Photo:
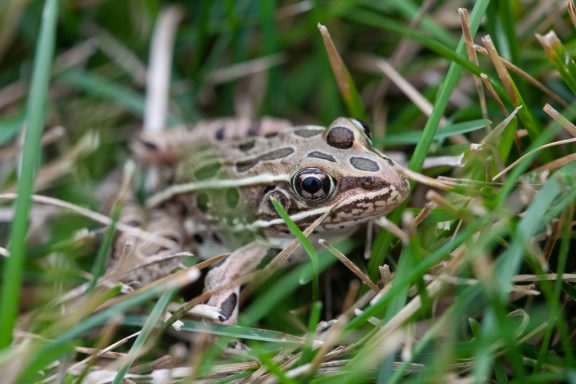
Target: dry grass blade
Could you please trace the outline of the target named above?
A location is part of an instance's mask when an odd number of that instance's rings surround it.
[[[88,218],[103,225],[110,225],[112,222],[111,218],[105,215],[71,203],[51,197],[40,195],[31,195],[33,202],[52,206],[64,209]],[[162,246],[170,247],[174,244],[152,233],[118,222],[116,226],[118,230],[126,232],[138,238],[150,241]],[[0,200],[16,200],[17,194],[13,193],[0,193]]]
[[[337,249],[324,239],[320,239],[319,244],[325,248],[341,262],[365,284],[372,290],[376,293],[380,291],[377,285],[372,282],[369,277],[362,271],[345,255]]]
[[[39,170],[34,185],[34,189],[36,190],[47,188],[52,182],[69,173],[73,170],[76,163],[83,157],[88,155],[98,148],[99,144],[99,138],[97,134],[93,132],[88,132],[83,138],[60,158],[45,165]],[[2,192],[12,192],[16,190],[16,185],[3,188]]]
[[[294,362],[293,354],[297,349],[294,347],[290,347],[282,351],[273,357],[272,360],[273,363],[285,367],[286,361],[291,362],[290,361]],[[245,384],[252,383],[256,383],[261,382],[262,378],[269,373],[266,366],[262,365],[247,378],[244,382]]]
[[[400,171],[413,181],[435,188],[437,188],[444,191],[448,191],[452,189],[454,185],[448,182],[435,179],[420,173],[416,172],[404,167],[400,167]]]
[[[285,263],[289,256],[293,254],[300,244],[297,238],[291,241],[289,245],[277,255],[265,268],[262,272],[266,276],[274,271]],[[303,231],[304,237],[309,237],[313,232],[326,218],[331,212],[331,208],[324,213],[324,214],[319,217]]]
[[[265,71],[275,66],[285,63],[287,59],[284,54],[275,54],[269,56],[263,57],[232,65],[228,67],[218,69],[212,72],[210,76],[210,81],[215,84],[226,83]]]
[[[402,242],[406,243],[408,240],[408,235],[397,225],[393,222],[389,220],[384,216],[383,216],[373,221],[377,226],[384,229],[400,239]]]
[[[339,343],[341,336],[344,331],[349,316],[345,314],[338,317],[334,323],[330,328],[324,335],[323,339],[323,343],[317,352],[314,358],[311,363],[310,372],[314,372],[328,357],[329,352],[333,347]]]
[[[562,167],[572,162],[576,161],[576,153],[571,153],[573,154],[566,155],[562,157],[542,165],[538,167],[533,170],[535,172],[549,171],[553,171]]]
[[[125,295],[111,299],[98,308],[98,311],[115,305],[118,303],[126,300],[133,296],[137,296],[142,292],[161,287],[163,291],[178,288],[192,283],[200,278],[200,271],[194,267],[191,267],[171,274],[130,292]]]
[[[348,70],[336,48],[326,27],[318,22],[317,28],[318,27],[324,43],[332,69],[341,93],[350,112],[353,117],[361,118],[365,118],[366,114],[358,93],[351,76]]]
[[[567,5],[568,12],[571,20],[574,27],[576,27],[576,7],[573,0],[568,0]]]
[[[99,348],[96,351],[90,352],[90,356],[72,365],[66,369],[66,372],[71,373],[76,371],[85,366],[90,367],[93,362],[99,358],[105,356],[110,352],[125,344],[132,339],[138,336],[141,332],[136,332],[125,337],[111,344],[104,348]],[[54,375],[48,377],[45,379],[38,382],[38,384],[44,384],[52,382],[58,376]]]
[[[520,99],[518,97],[518,91],[515,86],[512,79],[505,66],[503,60],[497,51],[494,45],[490,36],[485,36],[481,39],[484,45],[495,69],[501,81],[504,86],[511,101],[513,106],[517,107],[522,104]]]
[[[40,145],[42,146],[46,146],[58,141],[64,136],[65,132],[64,127],[58,126],[48,130],[47,132],[43,134]],[[9,157],[13,157],[19,154],[22,150],[22,146],[18,144],[10,147],[4,148],[0,148],[0,159],[4,159]]]
[[[497,93],[492,84],[489,77],[485,73],[481,73],[480,78],[486,88],[492,97],[497,103],[504,115],[506,116],[509,114],[503,102],[500,97]]]
[[[554,108],[549,104],[547,102],[543,108],[543,111],[546,113],[559,124],[561,125],[564,130],[568,132],[571,136],[576,137],[576,126],[561,114]]]
[[[184,16],[182,10],[176,6],[171,6],[164,9],[159,16],[152,38],[148,72],[146,81],[147,87],[146,100],[143,130],[149,132],[159,132],[164,128],[168,109],[168,98],[173,51],[176,29],[180,21]]]
[[[504,58],[500,57],[501,62],[504,64],[507,69],[523,78],[528,83],[532,85],[536,88],[543,92],[549,97],[559,104],[566,107],[570,105],[556,93],[548,87],[518,66],[512,63],[508,60]],[[475,51],[476,51],[484,55],[488,56],[488,50],[482,46],[474,45]]]
[[[357,65],[361,68],[371,70],[375,69],[386,76],[401,90],[403,94],[407,96],[426,116],[430,116],[433,107],[431,103],[411,84],[385,59],[366,55],[362,55],[357,57]],[[442,127],[448,124],[448,120],[443,116],[440,121],[440,126]],[[450,138],[459,137],[458,143],[465,143],[468,141],[462,138],[464,137],[454,136]]]
[[[466,49],[469,60],[474,64],[479,65],[478,58],[476,54],[476,50],[474,48],[474,43],[472,35],[470,28],[470,23],[468,10],[464,8],[459,8],[458,12],[460,16],[461,27],[463,34]],[[474,82],[479,99],[479,100],[483,118],[488,118],[488,115],[484,90],[482,86],[482,81],[478,77],[474,76]]]
[[[427,202],[418,214],[413,220],[413,224],[414,226],[418,226],[420,224],[427,218],[434,208],[436,208],[436,204],[432,202]]]
[[[562,140],[546,144],[532,150],[525,154],[509,165],[504,169],[492,178],[492,182],[501,177],[513,168],[524,159],[527,157],[544,149],[562,145],[576,142],[576,138]]]

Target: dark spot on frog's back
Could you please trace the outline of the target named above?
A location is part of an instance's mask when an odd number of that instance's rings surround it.
[[[252,122],[246,134],[248,135],[246,136],[257,136],[260,130],[261,125],[261,121],[260,120],[256,120]]]
[[[201,211],[205,213],[208,211],[209,205],[209,198],[207,194],[202,192],[198,194],[196,200],[196,204],[198,208]]]
[[[326,140],[329,145],[336,148],[341,149],[347,149],[352,147],[354,142],[354,132],[348,128],[340,126],[335,127],[331,128],[327,135]]]
[[[228,205],[230,208],[234,208],[238,205],[239,199],[240,198],[238,190],[235,188],[229,188],[226,192],[226,201]]]
[[[239,144],[238,148],[243,152],[246,152],[252,149],[255,145],[255,140],[252,140]]]
[[[376,162],[367,158],[361,157],[351,157],[350,160],[350,164],[355,168],[362,171],[373,172],[377,172],[381,169],[380,168]]]
[[[194,176],[195,176],[197,180],[205,180],[213,177],[216,176],[222,165],[219,163],[212,163],[201,167],[194,171]]]
[[[247,171],[252,168],[258,163],[258,159],[256,158],[257,159],[252,159],[241,161],[236,163],[236,168],[239,173]]]
[[[252,168],[256,165],[261,161],[269,161],[284,158],[289,156],[295,152],[293,148],[287,147],[271,151],[252,159],[244,160],[236,163],[236,168],[239,173],[247,171]]]
[[[294,134],[301,137],[308,138],[316,136],[322,133],[324,131],[320,129],[310,129],[302,128],[294,131]]]
[[[268,152],[258,157],[259,162],[260,161],[266,161],[275,160],[287,157],[294,153],[295,152],[293,148],[289,147],[284,147],[286,148],[282,148]]]
[[[329,161],[332,162],[337,162],[335,158],[331,155],[318,151],[314,151],[307,154],[307,157],[312,158],[316,158]]]
[[[224,139],[225,135],[225,127],[223,126],[216,130],[215,136],[216,140],[221,141]]]

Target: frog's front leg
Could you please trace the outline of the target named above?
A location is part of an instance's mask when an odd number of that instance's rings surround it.
[[[215,290],[255,270],[265,257],[270,247],[270,245],[258,240],[252,242],[238,249],[231,254],[220,264],[209,271],[206,277],[204,288],[205,292]],[[191,313],[206,318],[226,324],[233,324],[237,321],[238,314],[240,286],[238,285],[226,289],[220,290],[211,297],[206,304],[202,304],[192,308]]]
[[[167,275],[178,267],[181,257],[175,256],[185,250],[186,237],[181,218],[173,212],[161,210],[153,210],[147,219],[138,203],[131,201],[124,207],[119,222],[135,228],[143,229],[148,233],[153,235],[155,239],[145,240],[130,233],[123,232],[116,238],[106,272],[105,278],[113,282],[119,281],[133,285],[141,286]]]

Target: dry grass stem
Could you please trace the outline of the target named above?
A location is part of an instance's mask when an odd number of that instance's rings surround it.
[[[491,83],[490,78],[485,73],[481,73],[480,78],[489,93],[492,97],[497,103],[504,115],[506,116],[509,114],[503,102]]]
[[[397,71],[390,64],[386,59],[365,55],[357,57],[357,65],[361,68],[373,70],[375,69],[390,79],[401,91],[405,95],[428,117],[432,112],[433,107],[431,103],[411,84]],[[443,116],[440,121],[440,128],[448,124],[448,120]],[[461,143],[465,143],[468,141],[464,139]],[[461,141],[464,137],[459,137]],[[451,137],[456,137],[457,135]]]
[[[469,60],[476,65],[479,65],[478,58],[476,52],[474,48],[474,43],[470,27],[469,14],[467,9],[463,8],[459,8],[458,11],[459,15],[460,15],[461,27],[463,34],[466,49]],[[487,119],[488,115],[486,103],[486,99],[483,86],[482,85],[482,80],[475,76],[473,78],[477,94],[478,94],[482,116]]]
[[[559,104],[567,108],[569,104],[556,93],[548,87],[528,73],[516,65],[504,58],[500,57],[501,62],[505,65],[505,67],[513,73],[518,75],[528,83],[543,92],[549,97]],[[488,56],[488,50],[483,47],[478,45],[474,45],[475,51],[484,55]]]
[[[562,145],[576,142],[576,138],[572,138],[570,139],[562,140],[546,144],[534,149],[523,155],[500,172],[491,179],[494,181],[502,176],[508,172],[523,160],[527,157],[544,149]]]
[[[41,195],[32,195],[31,197],[34,203],[43,204],[56,207],[73,212],[80,215],[88,218],[96,222],[107,226],[112,224],[111,218],[107,216],[80,206],[58,199]],[[121,223],[117,223],[116,228],[121,231],[128,233],[140,239],[149,241],[162,246],[169,247],[173,246],[173,243],[152,233]],[[17,195],[16,193],[0,193],[0,200],[12,200],[16,199]]]
[[[55,127],[51,128],[43,134],[40,145],[42,146],[46,146],[58,141],[63,137],[65,133],[65,129],[59,125]],[[22,149],[22,147],[19,143],[10,147],[0,148],[0,159],[4,159],[9,157],[13,157],[19,154]]]
[[[348,268],[351,272],[355,275],[366,285],[376,293],[380,291],[380,289],[370,279],[366,274],[362,271],[345,255],[337,249],[324,239],[319,239],[319,244],[326,249]]]
[[[576,7],[573,0],[568,0],[567,3],[567,7],[570,18],[574,27],[576,27]]]
[[[546,103],[543,108],[543,111],[546,113],[554,120],[560,125],[561,125],[564,130],[568,132],[571,136],[576,137],[576,126],[555,109],[550,104]]]
[[[217,69],[210,74],[210,81],[214,84],[218,84],[231,82],[236,80],[263,72],[281,64],[285,63],[287,59],[284,54],[275,54],[268,56],[262,57],[222,68]]]
[[[497,73],[499,78],[507,92],[509,98],[513,106],[517,107],[521,104],[518,98],[518,92],[506,67],[501,57],[498,53],[492,41],[491,37],[488,35],[482,38],[482,41],[486,49],[487,49],[488,55]]]

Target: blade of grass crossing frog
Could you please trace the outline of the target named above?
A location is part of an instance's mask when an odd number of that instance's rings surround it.
[[[313,270],[313,295],[312,300],[314,301],[318,300],[319,294],[319,283],[318,279],[319,271],[319,266],[318,255],[310,240],[305,236],[295,223],[293,222],[288,214],[277,200],[272,199],[272,204],[280,216],[284,221],[292,233],[298,240],[310,258]]]

